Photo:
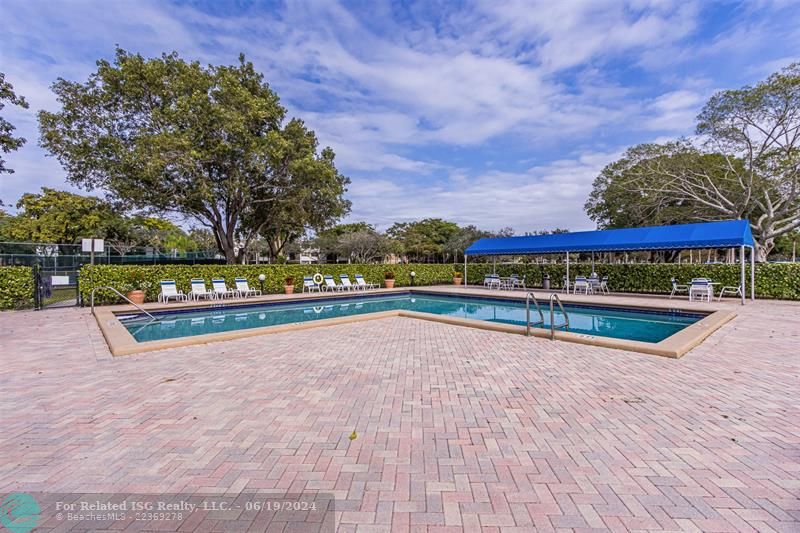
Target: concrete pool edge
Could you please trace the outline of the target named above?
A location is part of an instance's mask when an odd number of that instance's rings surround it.
[[[394,317],[413,318],[506,333],[525,334],[525,327],[413,311],[395,310],[271,326],[153,341],[137,342],[115,315],[136,311],[132,306],[95,307],[95,318],[112,354],[118,356],[251,337],[255,336]],[[704,309],[683,309],[673,304],[649,306],[639,305],[638,309],[666,309],[694,313],[710,313],[699,321],[657,343],[650,343],[559,331],[555,331],[555,339],[570,342],[674,358],[680,358],[737,315],[733,311]],[[323,298],[349,298],[367,295],[387,295],[410,292],[464,295],[464,290],[431,291],[429,287],[342,293],[328,293],[278,298],[230,302],[234,304],[279,303],[299,302]],[[200,305],[184,304],[179,306],[164,304],[150,304],[145,308],[149,311],[159,311],[192,308],[214,307],[213,304]],[[549,338],[549,329],[531,328],[532,337]],[[525,298],[525,294],[499,295],[500,299],[520,300]],[[601,306],[627,308],[634,306],[604,302]],[[588,303],[572,301],[565,298],[565,303]],[[498,295],[482,294],[494,298]],[[469,296],[477,295],[470,291]]]

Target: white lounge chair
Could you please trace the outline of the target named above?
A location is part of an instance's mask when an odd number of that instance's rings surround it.
[[[183,292],[178,290],[175,280],[162,280],[160,283],[161,291],[158,297],[158,301],[162,303],[166,303],[173,299],[177,301],[186,301],[187,297]]]
[[[365,290],[371,289],[375,289],[380,287],[380,285],[366,282],[362,275],[356,273],[355,278],[357,286]]]
[[[250,289],[247,279],[243,278],[235,278],[236,290],[238,290],[241,296],[245,297],[252,296],[260,296],[262,293],[259,289]]]
[[[224,279],[212,279],[212,287],[218,298],[233,297],[239,296],[239,290],[229,289]]]
[[[214,292],[207,289],[204,279],[191,279],[191,288],[190,297],[195,300],[198,300],[202,298],[211,299],[215,299],[216,295]]]
[[[670,296],[671,299],[675,294],[680,293],[689,293],[689,285],[683,284],[679,284],[675,277],[671,278],[672,290]]]
[[[313,281],[313,276],[304,276],[303,281],[302,292],[307,292],[305,291],[312,292],[316,291],[318,292],[321,290],[320,285]]]
[[[347,274],[340,274],[340,279],[341,285],[344,289],[342,290],[356,290],[358,287],[352,284]]]
[[[705,300],[711,302],[713,298],[713,287],[708,279],[704,278],[696,278],[691,281],[691,284],[689,290],[689,300],[693,301],[697,295],[701,301]]]
[[[344,287],[336,284],[334,279],[332,275],[325,275],[324,278],[325,285],[321,288],[326,291],[339,291],[344,290]]]

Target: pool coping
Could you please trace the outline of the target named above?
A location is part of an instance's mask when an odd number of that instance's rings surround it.
[[[526,334],[526,327],[414,311],[398,310],[386,311],[224,332],[153,341],[137,342],[117,317],[118,314],[139,312],[131,305],[95,307],[94,312],[99,327],[113,355],[118,356],[238,339],[269,334],[395,317],[418,319],[505,333]],[[674,301],[664,302],[649,302],[646,306],[602,300],[602,303],[590,302],[586,298],[560,295],[565,304],[581,304],[632,309],[674,311],[708,315],[658,343],[651,343],[582,334],[565,331],[556,331],[553,337],[557,340],[673,358],[680,358],[736,316],[735,312],[721,309],[711,304],[686,306]],[[380,289],[369,291],[302,293],[291,295],[272,295],[244,300],[229,300],[230,305],[252,305],[262,303],[289,303],[332,298],[350,298],[367,295],[375,296],[411,293],[476,296],[494,299],[524,300],[527,292],[510,292],[506,294],[471,288],[437,287],[402,287],[394,289]],[[142,307],[148,311],[171,311],[189,308],[220,307],[219,302],[206,301],[174,304],[147,304]],[[550,339],[550,330],[531,327],[531,336]]]

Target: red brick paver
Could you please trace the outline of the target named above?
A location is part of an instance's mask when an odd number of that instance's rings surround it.
[[[677,360],[401,318],[313,329],[112,359],[89,313],[75,309],[0,315],[0,496],[10,491],[182,493],[238,493],[244,490],[330,492],[335,496],[339,531],[455,531],[484,528],[488,531],[613,530],[800,531],[800,305],[759,301],[685,357]],[[183,528],[230,530],[237,522],[197,520]]]

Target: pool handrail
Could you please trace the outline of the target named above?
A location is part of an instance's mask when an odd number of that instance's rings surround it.
[[[557,293],[552,293],[550,297],[550,328],[551,334],[550,336],[551,340],[555,340],[555,329],[559,329],[564,328],[567,332],[569,329],[569,317],[562,304],[560,298]],[[554,318],[554,302],[558,304],[560,310],[564,317],[565,321],[563,324],[555,325]]]
[[[526,336],[530,336],[531,325],[540,325],[544,326],[544,317],[543,313],[533,292],[528,292],[526,296]],[[532,324],[530,320],[530,302],[533,301],[535,307],[538,312],[541,320]]]
[[[105,289],[110,290],[115,293],[120,297],[138,309],[153,320],[158,320],[157,318],[137,304],[133,302],[119,291],[113,287],[107,286],[99,286],[93,288],[90,295],[90,306],[91,312],[94,316],[94,299],[95,291],[99,289]]]

